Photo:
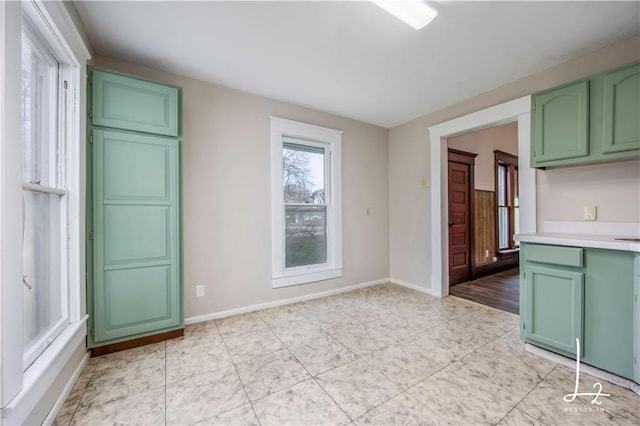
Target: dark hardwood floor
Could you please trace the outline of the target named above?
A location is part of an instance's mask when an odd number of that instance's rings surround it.
[[[485,305],[516,314],[519,314],[519,268],[512,269],[470,281],[458,284],[450,287],[450,294],[454,296],[470,300]]]

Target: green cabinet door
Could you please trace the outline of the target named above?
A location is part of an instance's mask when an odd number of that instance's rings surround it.
[[[92,71],[92,111],[90,115],[93,125],[170,136],[178,136],[178,123],[179,119],[178,108],[179,89],[175,87],[114,73],[97,70]]]
[[[640,63],[635,65],[605,74],[604,79],[604,113],[603,136],[603,153],[612,153],[636,150],[640,150]]]
[[[633,313],[634,253],[630,252],[589,248],[585,250],[584,321],[583,362],[627,378],[633,378],[633,360],[634,356],[633,343]]]
[[[589,155],[589,81],[585,80],[535,95],[533,100],[534,104],[532,160],[532,166],[536,167],[539,163],[547,161],[571,159],[583,157]]]
[[[178,142],[174,139],[119,131],[93,130],[93,223],[94,229],[93,260],[94,278],[92,296],[95,333],[93,341],[97,343],[111,341],[173,327],[179,327],[182,323],[179,243]]]
[[[580,338],[582,343],[583,323],[583,299],[584,273],[529,264],[525,264],[525,309],[524,330],[526,339],[567,355],[576,355],[576,338]]]

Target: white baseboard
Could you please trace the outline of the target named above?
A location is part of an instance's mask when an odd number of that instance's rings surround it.
[[[425,293],[432,296],[437,297],[432,291],[431,289],[428,289],[424,287],[419,286],[415,284],[410,283],[392,278],[390,280],[391,283],[395,284],[411,289],[421,292]]]
[[[346,292],[375,285],[390,283],[389,277],[383,279],[375,280],[349,286],[306,295],[263,303],[202,315],[193,317],[185,318],[185,324],[188,325],[211,320],[218,319],[240,314],[252,312],[264,309],[286,305],[321,298]]]
[[[52,425],[63,406],[67,398],[71,392],[76,382],[90,358],[90,354],[91,353],[87,352],[69,380],[45,419],[43,422],[43,425]]]
[[[639,395],[640,395],[640,386],[634,382],[630,380],[617,375],[589,365],[580,363],[580,371],[592,376],[609,382],[613,384],[630,390]],[[526,351],[567,367],[575,370],[576,365],[576,361],[567,357],[555,353],[526,342],[524,347]]]

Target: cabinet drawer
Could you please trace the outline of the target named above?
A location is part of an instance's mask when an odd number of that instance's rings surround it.
[[[546,245],[527,244],[526,249],[526,261],[531,262],[536,262],[557,265],[576,267],[583,267],[583,248]]]
[[[178,88],[122,75],[95,70],[93,74],[93,102],[92,121],[94,125],[168,136],[178,136],[178,103],[179,93]]]

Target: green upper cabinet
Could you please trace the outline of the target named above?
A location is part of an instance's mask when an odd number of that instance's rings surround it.
[[[589,81],[583,81],[539,94],[534,98],[534,156],[537,161],[561,160],[577,158],[587,156],[589,152],[588,142],[589,138],[588,128],[589,118]]]
[[[531,166],[541,168],[621,160],[640,157],[640,64],[635,63],[604,73],[597,74],[585,79],[532,95],[532,127]]]
[[[97,70],[93,70],[92,79],[93,91],[92,110],[90,114],[93,125],[175,137],[178,136],[178,108],[179,90],[178,88],[119,74]]]
[[[604,101],[603,152],[608,153],[640,150],[640,65],[634,65],[627,68],[604,74]]]

